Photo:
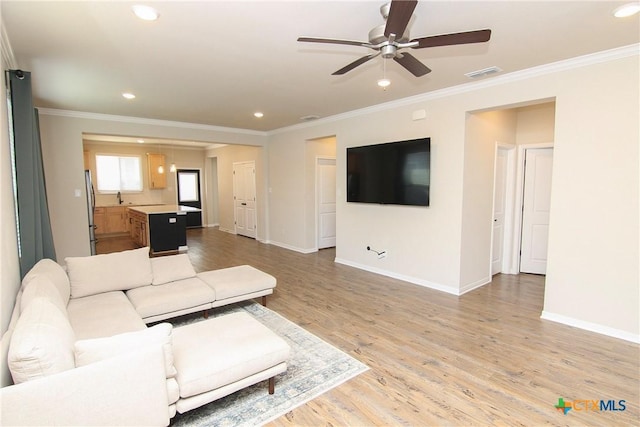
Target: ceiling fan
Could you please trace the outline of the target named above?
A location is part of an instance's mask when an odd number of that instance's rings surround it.
[[[492,34],[490,29],[479,30],[422,37],[411,40],[407,27],[417,4],[417,0],[393,0],[379,8],[386,23],[372,29],[369,33],[369,42],[326,38],[306,37],[299,37],[296,41],[303,42],[324,43],[359,46],[368,48],[377,51],[361,58],[336,71],[331,75],[342,75],[380,55],[386,59],[391,58],[417,77],[422,76],[432,71],[416,58],[407,52],[400,52],[400,50],[408,48],[418,49],[432,47],[487,42]]]

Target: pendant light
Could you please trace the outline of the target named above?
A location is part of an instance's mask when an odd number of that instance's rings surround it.
[[[170,172],[175,173],[177,169],[176,166],[174,159],[174,148],[172,145],[172,158],[172,162],[170,166]]]
[[[163,174],[164,172],[164,167],[162,163],[160,163],[157,170],[159,174]],[[162,154],[162,150],[159,146],[159,150],[161,156]]]

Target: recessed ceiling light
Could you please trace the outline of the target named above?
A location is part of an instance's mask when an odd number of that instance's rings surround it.
[[[139,18],[143,20],[150,21],[154,21],[158,19],[159,13],[153,8],[149,6],[143,5],[132,5],[132,9],[135,15]]]
[[[628,17],[637,14],[640,10],[640,2],[635,2],[633,3],[629,3],[621,6],[617,8],[613,11],[614,16],[618,18]]]
[[[383,88],[384,88],[388,87],[391,83],[392,82],[388,79],[384,78],[377,81],[377,85]]]
[[[121,95],[125,98],[130,100],[135,98],[136,96],[134,94],[130,93],[124,93]]]
[[[261,112],[255,112],[254,115],[257,118],[261,118],[265,115]]]

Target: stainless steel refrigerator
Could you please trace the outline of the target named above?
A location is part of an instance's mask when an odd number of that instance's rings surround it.
[[[96,228],[94,220],[95,200],[95,194],[90,170],[85,170],[85,178],[87,201],[87,210],[89,222],[89,239],[90,245],[91,255],[96,255],[96,243],[95,230]]]

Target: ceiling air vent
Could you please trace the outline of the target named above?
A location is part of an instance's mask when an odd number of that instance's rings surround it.
[[[487,68],[470,72],[464,75],[470,78],[479,78],[487,76],[493,74],[498,73],[502,71],[502,69],[496,66],[492,66]]]

